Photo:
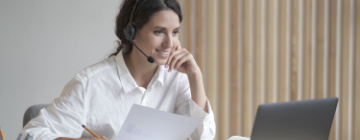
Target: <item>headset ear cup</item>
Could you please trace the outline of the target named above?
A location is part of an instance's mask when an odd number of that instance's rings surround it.
[[[132,24],[131,26],[131,39],[134,40],[135,39],[136,29]]]
[[[125,38],[130,41],[131,41],[135,38],[135,34],[136,32],[134,27],[132,26],[134,25],[129,24],[131,25],[127,25],[124,29]]]

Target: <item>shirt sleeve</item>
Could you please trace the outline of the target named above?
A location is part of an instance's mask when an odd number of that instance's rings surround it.
[[[177,100],[175,113],[201,119],[203,121],[194,131],[190,136],[190,140],[210,140],[214,139],[216,130],[213,111],[212,110],[209,101],[207,101],[207,108],[209,112],[209,113],[206,112],[201,108],[193,101],[191,97],[191,93],[188,81],[186,76],[184,80],[184,78],[180,81],[179,82],[179,87],[178,91],[180,91]]]
[[[75,77],[66,85],[60,97],[56,98],[46,109],[42,109],[37,117],[28,122],[21,131],[18,140],[29,139],[44,140],[55,139],[59,137],[68,137],[77,138],[81,136],[83,131],[81,124],[85,122],[84,118],[86,118],[85,114],[84,91],[84,85],[79,78]]]

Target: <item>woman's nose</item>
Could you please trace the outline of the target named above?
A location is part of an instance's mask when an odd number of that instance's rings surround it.
[[[169,47],[169,48],[174,46],[174,40],[172,36],[171,35],[167,35],[165,38],[163,44],[164,42],[164,46]]]

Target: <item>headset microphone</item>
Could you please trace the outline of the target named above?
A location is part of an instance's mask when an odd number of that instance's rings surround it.
[[[154,63],[154,59],[150,56],[147,56],[137,45],[131,40],[130,39],[131,44],[135,46],[145,57],[147,57],[147,59],[150,63]]]
[[[133,24],[133,18],[136,7],[139,1],[140,0],[136,0],[136,1],[131,12],[129,22],[123,30],[125,37],[129,42],[139,50],[142,54],[146,56],[148,61],[151,63],[153,63],[155,60],[150,56],[148,56],[139,48],[138,47],[133,41],[133,40],[135,37],[136,32],[135,28]]]

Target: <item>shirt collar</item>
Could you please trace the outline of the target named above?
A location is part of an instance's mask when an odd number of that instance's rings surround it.
[[[164,75],[166,71],[163,69],[165,69],[164,66],[158,66],[157,70],[152,79],[150,83],[148,83],[152,86],[155,86],[158,82],[160,85],[161,86],[162,86],[164,81]],[[155,82],[152,82],[153,81]]]
[[[123,53],[121,50],[117,55],[116,54],[115,60],[117,64],[117,68],[120,81],[125,92],[126,93],[136,88],[138,88],[138,86],[133,78],[126,65],[124,60]],[[148,87],[151,87],[157,84],[158,83],[159,83],[161,87],[164,83],[164,78],[165,70],[164,66],[158,66],[158,68],[151,81],[150,82]]]

